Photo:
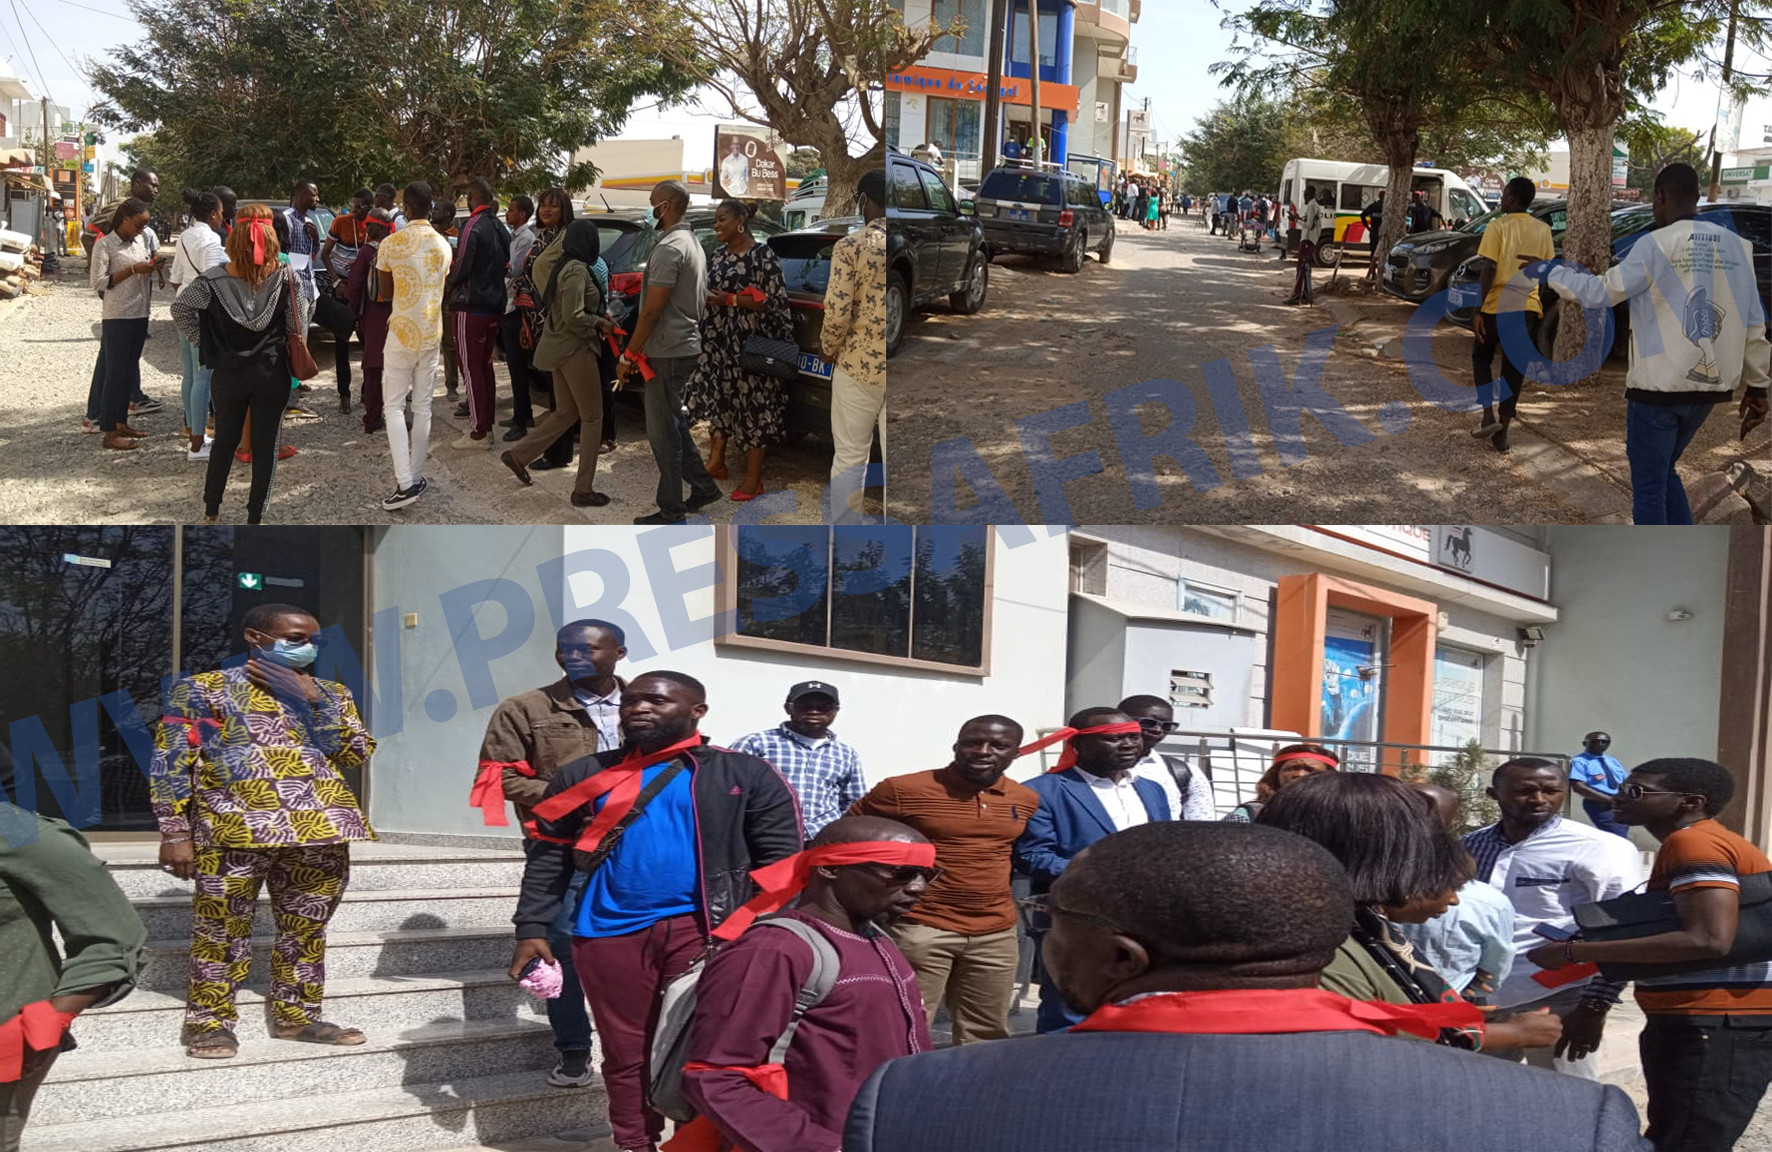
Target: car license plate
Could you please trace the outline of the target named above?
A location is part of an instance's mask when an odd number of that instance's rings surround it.
[[[1012,221],[1028,221],[1030,217],[1028,209],[1016,209],[1012,208],[1006,210],[1006,218]]]
[[[1448,294],[1448,301],[1453,308],[1458,309],[1473,306],[1476,302],[1476,293],[1474,289],[1468,286],[1456,286],[1449,289]]]
[[[801,352],[799,360],[799,369],[801,373],[822,380],[829,381],[833,380],[833,365],[817,356],[811,353]]]

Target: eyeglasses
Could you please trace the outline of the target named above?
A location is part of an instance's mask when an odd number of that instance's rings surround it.
[[[1667,790],[1650,789],[1638,784],[1630,783],[1624,785],[1619,792],[1628,799],[1637,800],[1645,796],[1656,795],[1677,795],[1681,796],[1700,795],[1696,793]]]
[[[1141,717],[1137,722],[1141,728],[1147,731],[1160,732],[1167,734],[1177,731],[1181,726],[1179,722],[1171,721],[1165,722]]]
[[[905,865],[894,865],[877,862],[871,862],[864,866],[877,870],[877,874],[897,885],[908,885],[921,878],[926,884],[933,884],[943,873],[942,868]]]
[[[1029,933],[1042,934],[1051,931],[1054,915],[1063,915],[1093,920],[1108,927],[1117,933],[1125,934],[1123,930],[1111,920],[1097,915],[1065,908],[1054,904],[1049,893],[1015,901],[1023,920],[1024,926]]]

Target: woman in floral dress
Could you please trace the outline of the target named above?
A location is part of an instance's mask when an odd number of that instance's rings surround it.
[[[717,479],[727,479],[726,454],[728,446],[745,457],[745,478],[731,494],[732,500],[747,501],[763,492],[762,470],[767,448],[786,439],[786,384],[775,377],[743,371],[741,359],[745,340],[752,335],[792,341],[795,331],[780,260],[768,246],[753,239],[747,230],[748,210],[740,201],[726,200],[715,211],[715,234],[726,247],[716,250],[709,263],[707,309],[701,326],[702,352],[700,363],[686,390],[686,401],[692,421],[708,421],[710,432],[708,471]],[[755,288],[764,298],[740,294]]]

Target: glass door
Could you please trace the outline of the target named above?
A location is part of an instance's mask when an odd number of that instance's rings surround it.
[[[1323,671],[1320,729],[1326,738],[1365,742],[1379,741],[1382,733],[1384,676],[1389,622],[1385,619],[1332,609],[1328,614]],[[1353,770],[1374,770],[1379,760],[1374,749],[1351,747],[1341,752],[1344,767]]]

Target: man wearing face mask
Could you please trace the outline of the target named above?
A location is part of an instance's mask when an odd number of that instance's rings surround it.
[[[190,981],[185,1024],[186,1054],[203,1059],[237,1055],[235,996],[251,961],[254,909],[261,886],[268,886],[276,927],[270,997],[272,1038],[350,1047],[366,1042],[363,1032],[321,1020],[326,926],[348,883],[350,842],[376,838],[341,772],[367,763],[375,745],[345,685],[313,676],[320,624],[305,608],[271,603],[248,610],[241,626],[247,655],[217,671],[180,678],[167,693],[150,772],[153,808],[162,837],[160,867],[179,880],[195,880]]]
[[[501,702],[490,718],[479,754],[479,772],[471,798],[490,826],[506,826],[505,801],[513,803],[529,849],[537,847],[532,806],[543,798],[551,781],[566,764],[621,747],[620,708],[624,683],[613,671],[626,654],[624,630],[605,621],[588,619],[571,622],[558,631],[555,658],[566,676],[545,687],[520,693]],[[547,1080],[556,1087],[585,1087],[596,1078],[589,1066],[592,1030],[584,995],[573,966],[570,933],[586,874],[575,873],[548,942],[562,970],[563,993],[543,1002],[561,1059]]]
[[[1583,737],[1584,752],[1571,758],[1569,769],[1570,788],[1582,797],[1584,810],[1595,828],[1629,839],[1629,830],[1614,816],[1613,807],[1618,793],[1628,772],[1619,760],[1607,754],[1612,740],[1605,731],[1592,731]]]
[[[1140,730],[1081,734],[1072,737],[1076,765],[1032,779],[1028,785],[1041,799],[1015,849],[1020,868],[1032,876],[1032,893],[1045,894],[1075,856],[1103,837],[1144,823],[1174,819],[1162,787],[1156,782],[1133,774],[1144,753],[1144,738]],[[1037,1027],[1040,1032],[1054,1031],[1079,1022],[1081,1017],[1068,1010],[1048,973],[1041,978]],[[1072,717],[1068,726],[1080,730],[1106,725],[1136,723],[1129,715],[1109,707],[1088,708]]]
[[[949,1010],[955,1045],[1006,1037],[1019,957],[1011,878],[1015,845],[1041,801],[1037,793],[1003,775],[1018,755],[1023,729],[1015,720],[995,714],[967,720],[959,732],[948,767],[885,778],[849,810],[850,815],[875,816],[902,822],[925,836],[935,847],[941,874],[929,887],[922,901],[892,928],[893,939],[916,970],[926,1012],[931,1019],[944,1003]]]

